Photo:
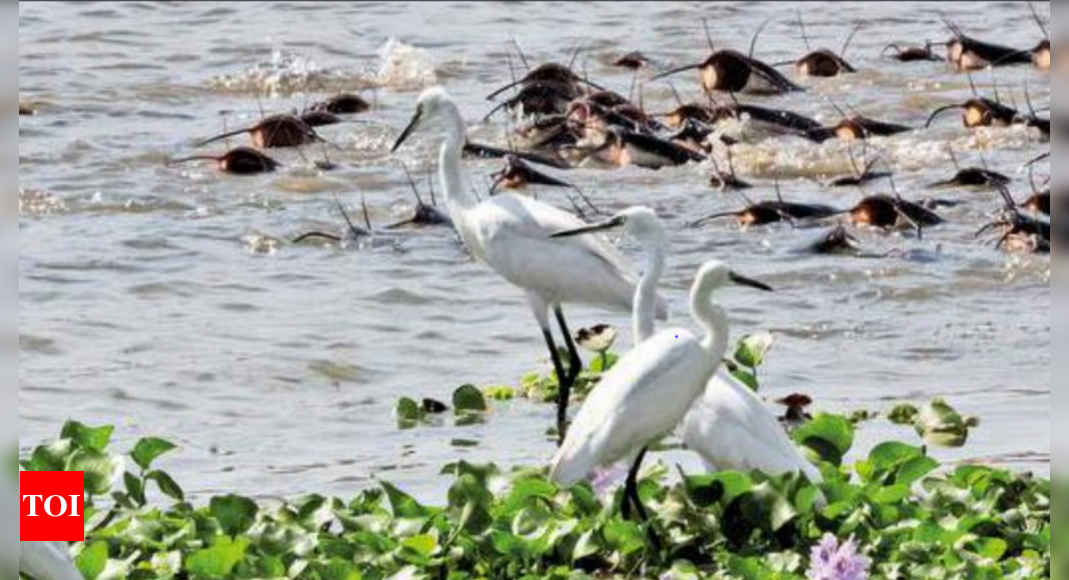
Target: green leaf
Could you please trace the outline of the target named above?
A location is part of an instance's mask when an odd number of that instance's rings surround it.
[[[923,456],[909,460],[899,468],[896,479],[899,484],[907,485],[911,485],[932,473],[938,469],[941,465],[935,460],[927,456]]]
[[[185,500],[184,492],[178,484],[166,473],[158,470],[155,470],[148,473],[145,477],[150,481],[155,482],[160,492],[170,498],[180,502]]]
[[[220,537],[212,547],[198,551],[191,555],[187,561],[186,568],[194,578],[208,580],[222,580],[230,576],[238,564],[244,559],[249,544],[247,539],[239,539],[233,540],[226,537]]]
[[[614,519],[604,527],[604,537],[609,546],[625,556],[638,552],[646,546],[647,540],[642,531],[641,527],[633,522]]]
[[[514,388],[506,386],[493,386],[484,388],[484,393],[487,399],[503,402],[506,401],[510,401],[516,398],[516,391]]]
[[[63,439],[35,448],[29,460],[23,467],[28,471],[51,471],[56,472],[65,471],[74,448],[72,442],[67,439]]]
[[[318,566],[319,577],[323,580],[362,580],[363,577],[357,567],[351,563],[338,559],[332,559],[324,565]],[[281,576],[285,574],[278,574]]]
[[[210,502],[210,513],[217,520],[225,534],[232,537],[236,537],[248,531],[255,521],[259,509],[256,503],[250,499],[234,495],[213,498]]]
[[[822,414],[794,431],[793,436],[798,443],[816,453],[822,460],[837,466],[841,466],[844,458],[854,445],[854,427],[843,417],[834,415]]]
[[[98,541],[90,544],[74,559],[75,566],[81,574],[86,580],[96,580],[104,571],[107,565],[109,557],[107,543]]]
[[[996,562],[1001,561],[1009,549],[1009,545],[1005,540],[998,538],[985,538],[977,542],[976,553],[985,558],[991,559]]]
[[[740,365],[752,369],[759,369],[763,364],[774,343],[774,339],[772,335],[767,333],[747,336],[740,339],[734,359]]]
[[[579,539],[576,543],[571,556],[573,562],[581,560],[597,554],[604,549],[600,544],[594,530],[587,530]]]
[[[140,478],[131,473],[127,472],[123,475],[126,493],[128,497],[139,506],[144,506],[146,503],[144,484]]]
[[[402,548],[413,552],[424,559],[428,559],[434,555],[438,548],[438,538],[432,535],[427,534],[412,537],[405,539],[401,544]]]
[[[111,489],[112,482],[120,479],[124,472],[123,463],[120,457],[112,456],[88,448],[84,448],[74,452],[66,469],[68,471],[84,471],[85,492],[91,496],[99,496],[107,494]]]
[[[889,420],[896,425],[913,426],[919,413],[919,409],[915,406],[906,404],[897,406],[892,410],[888,416]]]
[[[428,514],[427,510],[411,496],[403,492],[396,487],[383,481],[381,485],[386,493],[390,503],[394,517],[399,518],[409,518],[416,519],[426,517]]]
[[[64,425],[61,434],[61,438],[73,440],[75,446],[102,454],[105,452],[110,443],[112,435],[115,427],[107,426],[96,428],[90,427],[74,421],[70,421]]]
[[[145,438],[138,441],[130,455],[136,464],[144,471],[149,470],[156,459],[165,454],[177,448],[171,442],[158,438]]]
[[[719,502],[725,505],[731,504],[739,497],[752,491],[754,487],[754,482],[748,475],[738,472],[725,471],[707,475],[686,477],[685,482],[688,495],[693,502],[700,507],[707,507]]]
[[[929,445],[955,448],[964,446],[969,436],[970,424],[943,399],[936,399],[922,409],[916,419],[915,427],[917,431]]]
[[[869,494],[869,499],[873,502],[880,504],[897,504],[906,500],[910,497],[910,487],[903,485],[895,485],[877,489]]]
[[[742,384],[755,393],[759,392],[760,388],[759,381],[755,375],[741,368],[731,371],[731,375]]]
[[[422,408],[415,400],[406,397],[399,400],[395,412],[396,418],[399,423],[406,424],[417,423],[423,419],[424,415]]]
[[[457,414],[472,413],[485,413],[489,409],[485,398],[482,392],[473,385],[468,384],[460,387],[454,392],[453,399],[453,406]]]
[[[907,461],[924,455],[919,448],[896,442],[888,442],[876,446],[870,453],[869,460],[876,469],[883,471],[891,471]]]

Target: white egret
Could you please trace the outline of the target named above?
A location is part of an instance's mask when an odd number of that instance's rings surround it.
[[[818,484],[824,480],[818,469],[805,459],[794,445],[777,419],[751,389],[733,378],[717,376],[710,381],[702,397],[686,416],[683,426],[683,436],[686,447],[699,455],[710,470],[756,471],[775,476],[791,473],[802,473],[811,483]]]
[[[733,283],[770,292],[769,286],[739,276],[720,263],[712,260],[701,268],[691,288],[690,304],[693,317],[707,332],[701,340],[685,329],[666,329],[649,338],[624,356],[602,379],[579,412],[567,438],[551,463],[550,480],[567,487],[590,476],[596,469],[614,464],[625,459],[633,463],[625,489],[624,516],[629,514],[628,497],[643,520],[648,518],[637,492],[637,476],[647,447],[672,433],[704,390],[723,360],[728,345],[728,322],[726,313],[711,301],[711,294],[718,289]],[[611,220],[606,223],[559,234],[563,236],[587,233],[620,225],[618,221]],[[652,286],[643,285],[642,291],[649,292]],[[635,315],[642,316],[641,308],[636,308]]]
[[[532,310],[540,326],[560,383],[557,423],[562,442],[567,432],[567,409],[572,387],[583,367],[563,313],[563,304],[583,304],[629,311],[638,277],[621,254],[605,241],[591,235],[567,240],[550,240],[550,234],[585,226],[581,220],[552,206],[521,196],[501,194],[480,203],[464,186],[461,177],[462,151],[467,140],[465,122],[457,106],[441,87],[427,89],[420,97],[415,116],[394,145],[394,152],[417,130],[437,123],[445,131],[445,137],[440,149],[440,177],[447,211],[464,243],[473,257],[525,291]],[[570,362],[566,373],[549,323],[550,310],[554,314],[569,354]],[[668,311],[664,302],[655,298],[658,316],[666,319]]]

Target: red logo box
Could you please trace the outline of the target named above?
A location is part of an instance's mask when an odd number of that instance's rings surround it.
[[[84,472],[28,472],[22,471],[20,475],[20,541],[75,542],[84,542]]]

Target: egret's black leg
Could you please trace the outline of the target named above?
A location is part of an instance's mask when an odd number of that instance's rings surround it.
[[[660,553],[663,545],[654,528],[647,511],[642,502],[638,487],[638,475],[649,448],[643,448],[637,457],[629,473],[626,484],[622,510],[622,514],[625,519],[630,519],[630,505],[633,505],[639,517],[639,523],[646,526],[648,541],[656,552]]]
[[[557,346],[553,337],[551,330],[547,328],[543,328],[543,333],[546,344],[550,352],[551,357],[558,380],[561,385],[558,402],[557,423],[559,438],[558,444],[563,445],[567,429],[567,414],[568,402],[570,395],[570,388],[566,391],[563,386],[566,376]]]
[[[640,518],[640,523],[648,521],[648,514],[645,508],[642,504],[638,489],[638,475],[648,450],[645,447],[639,454],[629,472],[625,488],[625,508],[623,512],[625,519],[630,519],[630,510],[626,509],[629,502],[633,505]]]
[[[555,309],[555,315],[562,334],[564,337],[567,350],[569,354],[569,362],[567,386],[567,390],[570,397],[572,387],[574,387],[583,369],[583,363],[567,324],[562,308],[558,306]],[[561,384],[562,390],[565,388],[565,384]]]

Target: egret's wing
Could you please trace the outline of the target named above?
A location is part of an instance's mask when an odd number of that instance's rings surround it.
[[[602,380],[587,399],[570,428],[565,442],[552,462],[550,479],[563,485],[570,485],[585,478],[598,467],[612,464],[671,433],[702,391],[713,367],[704,351],[690,333],[682,330],[666,330],[649,339],[623,357]]]
[[[21,542],[19,571],[27,576],[36,580],[84,580],[73,564],[68,548],[65,544],[56,542]]]
[[[600,236],[589,235],[570,238],[550,239],[551,234],[583,227],[587,225],[574,216],[557,208],[522,196],[505,195],[496,197],[476,207],[470,217],[483,253],[482,259],[513,284],[537,293],[551,303],[581,303],[627,310],[631,307],[638,276],[624,255]],[[658,313],[662,319],[668,310],[661,300]]]
[[[710,381],[702,398],[688,414],[684,424],[684,440],[688,448],[699,454],[711,467],[722,470],[759,471],[771,475],[800,472],[816,484],[823,481],[819,471],[802,456],[775,417],[752,391],[734,379],[717,376]]]

